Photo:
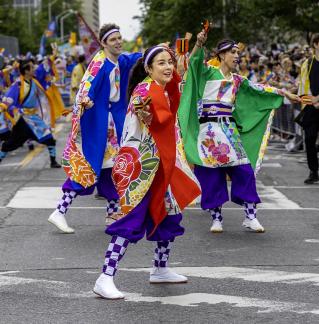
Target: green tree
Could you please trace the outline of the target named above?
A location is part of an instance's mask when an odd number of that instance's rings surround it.
[[[141,15],[137,18],[141,21],[142,27],[142,35],[147,46],[168,40],[174,41],[177,32],[182,37],[186,31],[190,32],[196,35],[200,29],[200,24],[203,19],[209,19],[215,21],[215,27],[209,36],[208,42],[208,46],[214,45],[217,39],[230,38],[247,43],[282,41],[292,41],[296,35],[300,37],[307,35],[308,39],[311,33],[319,31],[319,2],[311,0],[293,0],[289,1],[283,0],[140,0],[141,8]]]
[[[21,54],[30,51],[33,53],[38,53],[41,37],[47,28],[48,22],[48,2],[52,3],[53,0],[43,0],[42,3],[41,10],[36,11],[32,10],[30,17],[28,9],[17,9],[13,8],[13,0],[0,0],[0,34],[17,37],[19,41],[20,50]],[[75,0],[65,4],[64,0],[59,0],[52,5],[52,17],[56,16],[60,13],[68,9],[72,9],[76,11],[81,10],[81,0]],[[76,16],[72,15],[65,20],[64,25],[64,34],[67,35],[72,31],[77,31],[77,23]]]
[[[151,45],[165,41],[174,41],[177,33],[182,37],[186,32],[190,32],[195,35],[200,31],[201,23],[204,19],[219,20],[218,13],[221,9],[221,0],[155,0],[141,0],[140,2],[142,6],[142,13],[139,18],[142,24],[142,35],[146,45]],[[214,33],[208,42],[213,43],[213,40],[217,38]],[[220,33],[221,27],[216,27],[217,33]]]

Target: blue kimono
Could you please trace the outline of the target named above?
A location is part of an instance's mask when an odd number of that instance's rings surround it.
[[[69,136],[63,155],[62,164],[75,189],[81,189],[90,187],[96,183],[101,171],[105,150],[107,146],[108,124],[108,117],[110,111],[114,120],[118,141],[120,141],[127,109],[127,91],[129,72],[139,57],[141,57],[141,53],[125,54],[121,54],[118,59],[118,63],[120,72],[120,96],[117,102],[110,102],[110,74],[116,65],[106,58],[103,50],[97,53],[91,62],[81,82],[74,107],[72,122],[72,130]],[[92,108],[85,108],[80,104],[84,98],[89,98],[93,103]]]
[[[50,122],[50,106],[42,86],[34,79],[30,80],[30,88],[27,94],[24,93],[25,81],[22,75],[20,78],[13,83],[6,93],[2,100],[2,106],[5,106],[8,112],[16,122],[19,118],[23,118],[34,134],[40,143],[52,136],[51,130],[49,126]]]

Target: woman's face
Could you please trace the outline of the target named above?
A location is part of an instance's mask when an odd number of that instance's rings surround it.
[[[235,47],[232,48],[232,49],[220,54],[221,59],[223,64],[225,64],[230,70],[234,70],[236,67],[239,61],[239,49]]]
[[[161,85],[165,86],[167,83],[171,81],[173,74],[174,67],[172,58],[170,54],[165,50],[156,55],[153,59],[151,66],[148,66],[148,73],[151,78],[155,81],[156,81]]]

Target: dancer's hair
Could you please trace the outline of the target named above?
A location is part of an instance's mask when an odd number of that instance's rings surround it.
[[[129,80],[128,89],[128,98],[129,100],[137,84],[144,80],[148,74],[145,68],[147,67],[151,67],[151,66],[156,55],[166,50],[164,47],[160,46],[155,46],[148,48],[144,53],[143,57],[139,58],[132,69]]]
[[[238,44],[233,40],[228,39],[224,39],[220,41],[217,44],[215,51],[215,55],[220,62],[221,60],[219,53],[224,53],[230,50],[235,46]]]
[[[83,63],[87,61],[86,60],[85,55],[79,55],[78,60],[79,63]]]
[[[21,74],[21,75],[25,75],[25,72],[30,70],[30,63],[34,63],[32,59],[27,59],[23,60],[20,60],[19,63],[19,70]]]
[[[113,23],[109,23],[111,24],[105,24],[100,28],[99,33],[99,39],[101,43],[104,42],[104,44],[107,38],[106,39],[102,41],[103,38],[105,34],[112,30],[113,29],[121,30],[119,29],[121,28],[117,25]]]

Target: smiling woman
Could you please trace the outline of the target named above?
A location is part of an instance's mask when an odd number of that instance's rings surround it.
[[[123,294],[115,287],[113,280],[119,262],[123,256],[129,243],[136,243],[146,235],[148,240],[157,242],[154,259],[154,266],[151,272],[150,283],[177,283],[186,282],[187,278],[177,274],[168,268],[167,263],[169,257],[170,247],[176,236],[182,235],[184,231],[180,224],[182,217],[181,211],[200,194],[200,190],[194,177],[186,162],[176,116],[180,97],[179,86],[180,78],[175,71],[173,57],[169,49],[163,46],[155,46],[145,51],[143,58],[139,59],[132,71],[129,86],[130,101],[124,125],[121,147],[113,168],[113,180],[119,194],[122,217],[108,227],[105,232],[113,237],[106,253],[106,257],[102,273],[98,279],[94,288],[95,293],[105,298],[111,299],[124,298]]]
[[[217,45],[216,52],[218,67],[211,67],[204,64],[204,52],[202,47],[206,40],[207,34],[204,30],[197,35],[197,41],[192,55],[179,111],[179,118],[187,157],[189,162],[195,165],[194,172],[200,182],[202,190],[201,207],[205,210],[209,210],[213,219],[213,223],[210,229],[212,233],[221,233],[223,229],[222,205],[229,200],[227,185],[227,176],[231,177],[231,201],[245,207],[245,218],[243,222],[244,227],[262,234],[265,230],[256,218],[257,204],[261,202],[256,189],[255,173],[260,167],[268,141],[272,116],[272,110],[281,107],[284,95],[291,100],[300,100],[297,96],[272,87],[253,83],[241,75],[233,73],[239,61],[240,51],[238,44],[232,40],[222,40]]]

